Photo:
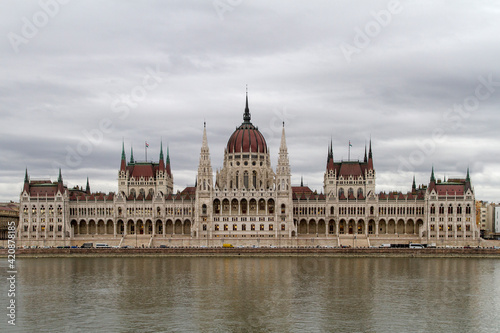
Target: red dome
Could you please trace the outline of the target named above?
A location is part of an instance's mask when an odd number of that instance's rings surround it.
[[[228,153],[249,153],[250,151],[253,153],[267,153],[267,145],[265,140],[263,136],[257,128],[250,123],[244,122],[231,136],[228,142],[227,147]]]
[[[263,136],[255,126],[250,122],[251,118],[248,105],[248,92],[246,95],[246,105],[243,117],[243,123],[236,130],[231,136],[229,140],[227,145],[227,149],[228,153],[249,153],[250,151],[253,153],[267,153],[267,145],[265,140]]]

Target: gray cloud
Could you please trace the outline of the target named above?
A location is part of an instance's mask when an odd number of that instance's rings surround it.
[[[413,174],[419,183],[428,183],[432,164],[439,177],[464,176],[469,165],[478,200],[498,201],[500,181],[497,126],[499,119],[497,108],[500,98],[500,85],[466,117],[450,118],[449,111],[475,93],[481,77],[500,82],[498,33],[500,26],[497,17],[499,6],[489,2],[463,1],[452,6],[429,1],[401,2],[403,8],[348,63],[339,46],[343,43],[354,45],[357,29],[364,29],[374,20],[374,14],[387,9],[389,1],[332,2],[243,1],[220,16],[211,1],[149,1],[141,2],[107,1],[71,1],[63,6],[25,43],[19,44],[17,54],[8,39],[11,32],[21,36],[24,22],[43,10],[37,1],[8,1],[0,3],[0,54],[0,115],[2,122],[0,165],[0,200],[18,200],[26,166],[32,178],[56,178],[59,165],[69,186],[83,185],[88,175],[93,190],[115,191],[122,140],[126,146],[127,158],[132,144],[136,158],[144,159],[144,141],[149,141],[148,159],[158,159],[160,140],[169,145],[176,189],[194,184],[200,150],[203,123],[206,119],[213,168],[221,168],[224,148],[229,137],[242,120],[245,84],[249,84],[251,119],[266,136],[275,166],[281,133],[279,125],[285,119],[293,182],[299,183],[301,175],[312,188],[321,191],[328,144],[332,138],[336,159],[346,159],[349,139],[353,143],[351,159],[363,158],[365,144],[372,138],[378,190],[409,190]],[[67,165],[68,151],[77,149],[103,120],[110,120],[111,126],[79,162]],[[149,68],[158,71],[161,82],[125,110],[117,108],[118,102],[131,97],[143,84]],[[435,130],[442,130],[445,137],[433,143],[431,151],[422,152]],[[417,156],[422,158],[417,162],[401,169],[402,161]]]

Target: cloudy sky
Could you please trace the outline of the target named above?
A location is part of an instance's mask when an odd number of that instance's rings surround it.
[[[329,141],[333,141],[335,160],[348,159],[348,143],[352,143],[350,159],[362,159],[365,145],[371,138],[377,179],[377,191],[410,190],[413,174],[419,184],[428,184],[432,165],[438,178],[464,177],[469,166],[477,199],[500,202],[499,137],[500,111],[500,5],[487,1],[261,1],[253,0],[177,1],[5,0],[0,3],[0,201],[18,200],[26,166],[32,179],[49,178],[56,181],[59,166],[67,186],[83,185],[88,175],[93,191],[116,191],[122,139],[129,159],[131,145],[136,159],[145,160],[144,143],[149,142],[148,159],[158,160],[160,141],[169,146],[175,190],[194,184],[202,138],[203,122],[206,121],[213,169],[221,168],[224,148],[234,129],[241,124],[247,83],[252,121],[266,137],[275,167],[281,132],[281,122],[285,120],[293,183],[300,184],[300,178],[313,189],[321,191]]]

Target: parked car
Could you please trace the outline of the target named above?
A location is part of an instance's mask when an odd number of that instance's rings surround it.
[[[80,247],[83,248],[92,248],[94,247],[93,244],[94,243],[85,243]]]

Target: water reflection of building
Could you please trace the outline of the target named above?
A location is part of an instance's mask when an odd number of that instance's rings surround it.
[[[330,142],[324,179],[324,193],[318,193],[305,186],[292,186],[284,123],[276,168],[272,169],[269,151],[265,138],[251,120],[247,97],[242,123],[231,135],[225,148],[222,168],[214,173],[211,164],[206,127],[204,125],[196,184],[177,193],[173,193],[173,177],[168,149],[165,160],[161,145],[158,162],[142,162],[134,159],[132,149],[128,163],[123,145],[116,193],[92,193],[88,181],[85,188],[66,188],[60,170],[57,182],[30,179],[27,170],[21,200],[19,238],[29,244],[81,243],[100,239],[114,245],[220,245],[224,242],[245,245],[271,245],[280,246],[303,245],[342,245],[366,246],[389,242],[460,243],[479,239],[476,223],[474,194],[468,170],[466,177],[442,181],[435,178],[433,169],[428,185],[416,187],[415,178],[410,192],[375,193],[376,176],[371,140],[362,161],[339,161],[334,159],[333,147]]]

